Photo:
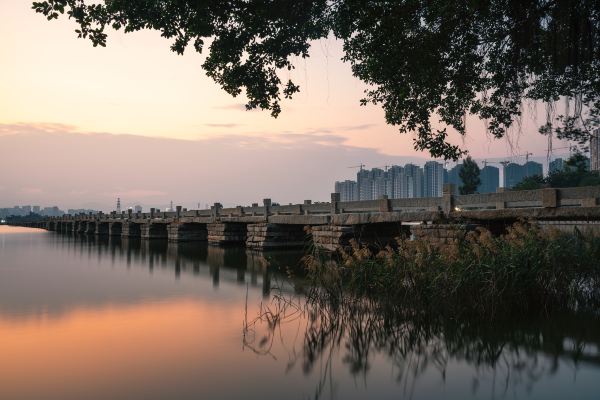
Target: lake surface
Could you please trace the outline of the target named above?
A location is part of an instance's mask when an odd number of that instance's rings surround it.
[[[391,323],[369,313],[321,316],[293,305],[303,303],[303,279],[288,277],[286,267],[298,267],[300,253],[253,253],[241,248],[221,248],[198,244],[170,244],[160,241],[125,240],[61,234],[39,230],[0,226],[0,399],[296,399],[319,398],[356,399],[566,399],[600,399],[600,325],[587,319],[569,318],[501,327],[474,326],[460,321],[433,324],[407,321]]]

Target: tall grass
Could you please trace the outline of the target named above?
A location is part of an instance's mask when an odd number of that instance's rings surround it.
[[[458,317],[469,315],[489,317],[518,314],[522,316],[552,313],[558,311],[581,311],[597,313],[600,308],[600,238],[586,237],[578,233],[569,235],[519,223],[511,227],[505,235],[494,238],[489,231],[480,228],[467,234],[464,240],[455,245],[440,247],[424,241],[398,240],[398,247],[393,249],[389,247],[376,252],[353,243],[352,250],[344,253],[337,259],[327,258],[316,252],[306,258],[308,273],[314,284],[332,300],[342,301],[348,294],[362,296],[403,306],[416,312],[431,312]]]

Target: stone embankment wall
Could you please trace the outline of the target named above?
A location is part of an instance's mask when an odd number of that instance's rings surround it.
[[[246,232],[247,234],[246,224],[242,223],[235,223],[226,222],[222,223],[215,223],[207,224],[208,238],[209,244],[218,245],[237,244],[246,243]]]
[[[351,246],[351,240],[355,240],[358,244],[378,248],[383,248],[389,245],[395,245],[398,238],[409,236],[409,227],[396,223],[373,223],[375,224],[355,225],[330,225],[314,226],[310,229],[315,246],[331,251],[340,250],[348,250]]]
[[[302,248],[305,244],[306,233],[303,225],[287,225],[267,223],[260,223],[258,224],[249,224],[247,227],[247,232],[246,247],[253,249],[295,248]]]
[[[427,225],[423,224],[421,225],[413,225],[410,229],[411,233],[416,240],[423,240],[435,245],[455,245],[465,238],[467,232],[474,230],[478,225],[464,224],[429,224]]]

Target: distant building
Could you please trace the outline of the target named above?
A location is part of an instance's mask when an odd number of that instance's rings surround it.
[[[411,164],[405,164],[404,170],[406,177],[406,188],[404,192],[402,197],[409,198],[418,198],[423,197],[424,192],[423,188],[424,184],[424,176],[423,169],[417,165]]]
[[[480,184],[477,189],[477,193],[495,193],[499,186],[499,168],[492,166],[486,165],[481,169],[480,174]]]
[[[92,214],[96,214],[97,212],[96,210],[90,209],[69,209],[68,208],[67,213],[71,215],[75,215],[82,214],[87,215],[91,213]]]
[[[556,159],[550,162],[549,165],[549,173],[551,173],[563,171],[565,164],[564,160],[561,158],[556,158]]]
[[[600,171],[600,127],[599,129],[594,130],[590,141],[590,159],[591,157],[590,170],[593,171]]]
[[[543,176],[543,168],[542,164],[533,161],[529,161],[523,165],[512,163],[507,164],[504,170],[504,188],[511,188],[520,183],[525,178],[537,175]]]
[[[133,208],[133,212],[136,213],[141,213],[142,211],[142,206],[140,205],[135,205]]]
[[[443,188],[444,178],[444,169],[442,164],[438,162],[434,161],[430,161],[425,163],[423,170],[424,178],[424,197],[441,197]]]
[[[459,174],[462,167],[462,163],[455,165],[454,167],[447,171],[446,176],[445,183],[454,185],[454,194],[458,194],[459,193],[459,189],[463,184],[461,179],[460,178]]]
[[[335,193],[340,193],[340,201],[354,201],[358,200],[358,187],[356,181],[346,180],[341,182],[336,180],[335,185]]]
[[[378,199],[385,195],[387,191],[386,173],[381,169],[377,168],[373,168],[370,173],[370,177],[371,189],[370,199],[373,200]]]
[[[41,215],[46,216],[61,216],[65,213],[56,206],[52,206],[54,207],[46,207],[42,210],[41,211]]]
[[[40,206],[33,206],[32,209],[33,212],[37,214],[39,214],[41,209]]]

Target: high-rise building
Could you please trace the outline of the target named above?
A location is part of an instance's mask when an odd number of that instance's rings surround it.
[[[424,197],[441,197],[443,188],[444,176],[444,169],[442,164],[438,162],[434,161],[430,161],[425,163],[423,170],[424,176]]]
[[[346,180],[342,182],[336,181],[335,184],[335,193],[340,193],[340,201],[354,201],[358,200],[358,189],[357,182],[350,180]]]
[[[452,168],[446,172],[445,176],[446,176],[444,183],[453,184],[454,186],[454,194],[458,194],[460,186],[462,186],[462,180],[461,180],[459,175],[460,171],[462,168],[462,163],[456,165]]]
[[[401,198],[407,196],[401,196],[406,187],[406,176],[403,167],[397,166],[393,166],[387,171],[388,175],[388,179],[391,184],[389,185],[390,193],[388,193],[388,198]]]
[[[600,171],[600,128],[593,130],[592,136],[590,142],[590,160],[591,158],[590,169],[592,171]]]
[[[406,164],[404,168],[405,173],[406,177],[406,191],[402,193],[406,195],[402,197],[413,198],[418,198],[423,197],[423,188],[424,182],[423,169],[417,165],[411,164]]]
[[[32,209],[33,212],[39,214],[41,209],[41,207],[39,206],[33,206]]]
[[[371,186],[370,175],[369,171],[361,168],[357,174],[357,184],[358,200],[371,200]]]
[[[511,188],[521,182],[525,178],[537,175],[543,176],[543,168],[542,164],[533,161],[529,161],[522,165],[511,163],[507,164],[504,170],[504,188]]]
[[[480,174],[480,184],[477,189],[477,193],[495,193],[499,185],[499,168],[492,166],[486,165],[481,169]]]
[[[373,168],[370,173],[371,181],[371,200],[379,199],[380,198],[387,193],[387,184],[386,179],[387,175],[385,171],[381,169],[377,168]]]
[[[142,206],[140,205],[135,205],[133,208],[133,212],[138,213],[138,212],[141,213],[142,211]]]
[[[565,165],[564,160],[561,158],[556,158],[556,159],[550,162],[549,165],[549,173],[559,172],[563,170]]]

